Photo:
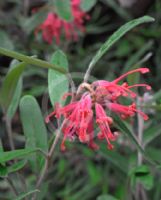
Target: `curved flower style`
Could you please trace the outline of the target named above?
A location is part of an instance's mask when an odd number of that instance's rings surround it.
[[[111,141],[115,141],[119,133],[115,132],[113,134],[110,128],[113,123],[112,117],[106,114],[106,109],[110,114],[114,113],[118,114],[123,119],[134,117],[136,113],[140,114],[144,120],[148,120],[148,116],[140,110],[136,109],[136,105],[134,102],[130,105],[123,105],[119,103],[119,98],[123,96],[124,97],[128,97],[132,100],[136,99],[137,94],[131,90],[131,88],[138,87],[144,87],[148,90],[152,89],[149,85],[145,84],[141,84],[129,85],[124,81],[121,85],[117,84],[128,75],[134,73],[139,72],[143,74],[149,72],[149,68],[140,68],[128,72],[111,82],[103,80],[96,81],[91,84],[85,83],[81,84],[75,97],[76,100],[63,107],[56,105],[54,110],[51,114],[46,117],[46,122],[48,123],[53,115],[58,119],[63,115],[64,119],[62,131],[64,136],[61,146],[61,150],[65,150],[65,141],[67,138],[71,140],[78,138],[80,142],[88,144],[90,148],[95,149],[95,150],[99,148],[97,144],[95,144],[93,140],[94,136],[94,127],[95,121],[98,126],[100,130],[97,135],[99,140],[105,139],[107,142],[107,146],[109,150],[113,149],[113,144],[112,146]],[[83,90],[86,89],[86,91]]]
[[[67,40],[72,40],[77,41],[78,39],[77,29],[78,30],[84,33],[85,29],[84,24],[84,20],[88,20],[89,19],[89,15],[84,12],[80,9],[80,5],[81,1],[79,0],[71,0],[71,6],[73,18],[74,19],[70,22],[68,22],[62,19],[56,14],[52,12],[48,13],[48,15],[46,19],[36,30],[36,32],[41,31],[42,31],[43,40],[50,44],[52,43],[54,37],[58,45],[60,42],[60,38],[63,32],[65,32],[65,36]]]

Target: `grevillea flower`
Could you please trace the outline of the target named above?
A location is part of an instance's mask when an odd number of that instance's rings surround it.
[[[53,39],[54,37],[55,39],[57,44],[59,44],[61,35],[65,33],[65,36],[67,40],[72,40],[77,41],[78,39],[78,30],[82,32],[85,32],[84,21],[89,19],[89,15],[81,10],[80,7],[81,0],[71,0],[71,7],[73,18],[73,20],[69,22],[66,21],[60,18],[57,14],[53,12],[49,12],[45,21],[37,28],[35,32],[42,31],[42,36],[44,40],[45,41],[50,44],[52,43]]]
[[[128,72],[111,82],[103,80],[96,81],[91,84],[83,83],[79,86],[78,91],[74,98],[76,100],[63,107],[61,107],[56,104],[54,112],[47,116],[46,121],[48,123],[53,115],[58,119],[63,115],[63,126],[62,130],[63,134],[63,140],[61,145],[61,149],[65,151],[65,141],[67,138],[71,140],[78,138],[80,142],[88,144],[89,147],[93,149],[98,149],[98,145],[94,141],[94,130],[95,124],[98,125],[99,130],[96,137],[100,140],[105,139],[107,142],[107,146],[109,150],[113,149],[113,146],[111,142],[116,140],[118,136],[118,132],[112,132],[111,127],[113,124],[112,114],[114,113],[120,116],[123,120],[130,117],[134,117],[137,112],[144,120],[148,120],[148,116],[144,113],[136,108],[136,104],[134,102],[129,105],[122,105],[120,102],[120,97],[130,98],[133,102],[138,94],[131,90],[132,88],[137,87],[145,87],[146,90],[150,90],[152,88],[146,84],[142,84],[128,85],[125,81],[119,86],[119,82],[123,80],[127,75],[138,72],[143,73],[143,74],[149,72],[149,68],[140,68]]]

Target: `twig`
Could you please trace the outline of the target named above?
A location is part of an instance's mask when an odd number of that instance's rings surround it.
[[[71,75],[69,74],[67,74],[71,87],[72,94],[73,93],[77,92],[76,91],[75,83],[74,82]]]
[[[92,62],[91,62],[85,74],[84,78],[84,82],[87,82],[88,80],[94,65],[93,64]]]
[[[12,190],[16,197],[17,195],[18,197],[18,192],[12,181],[9,177],[6,177],[6,179],[10,186]]]
[[[138,123],[138,141],[141,147],[142,146],[143,146],[142,144],[143,140],[142,142],[143,138],[143,135],[144,121],[142,117],[138,114],[137,113]],[[142,154],[139,150],[138,152],[138,166],[142,164],[143,158]],[[138,98],[138,105],[140,105],[140,101]]]
[[[71,73],[70,75],[68,72],[67,77],[71,86],[72,98],[71,102],[72,101],[74,100],[74,96],[76,92],[76,89],[75,84],[72,78]]]
[[[57,131],[56,136],[54,140],[48,153],[46,158],[44,167],[40,177],[39,178],[36,185],[36,189],[39,189],[43,181],[47,174],[48,169],[50,164],[51,159],[54,152],[56,146],[60,137],[62,128],[64,126],[65,120],[64,120],[61,126]],[[37,196],[37,194],[35,193],[32,199],[33,200],[35,200]]]
[[[9,146],[10,144],[11,151],[15,150],[15,147],[13,137],[12,124],[10,119],[5,112],[5,121],[7,133],[9,141]],[[22,186],[24,187],[23,190],[24,192],[27,191],[25,180],[24,181],[20,174],[21,173],[17,172],[16,173],[18,177],[21,182]],[[11,186],[12,186],[12,190],[15,189],[13,190],[17,191],[14,185],[13,184],[12,180],[10,178],[9,180],[7,179]],[[16,162],[16,160],[13,161]],[[25,199],[27,199],[26,197]]]
[[[143,118],[138,114],[137,113],[138,125],[138,141],[141,147],[142,146],[144,149],[143,140],[143,136],[144,122]],[[142,198],[140,199],[147,200],[147,196],[146,195],[143,187],[139,182],[136,186],[136,198],[137,200],[141,198],[140,197]],[[142,165],[143,161],[143,156],[141,152],[139,150],[138,152],[138,156],[137,161],[138,166]],[[138,98],[138,106],[142,106],[140,105],[141,103],[140,98]]]

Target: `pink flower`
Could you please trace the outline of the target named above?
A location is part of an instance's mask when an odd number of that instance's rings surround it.
[[[64,122],[63,126],[62,131],[64,135],[63,140],[61,145],[61,149],[65,151],[65,147],[64,143],[67,138],[71,140],[73,140],[76,136],[82,143],[86,143],[89,142],[90,138],[90,136],[87,132],[87,131],[89,128],[89,124],[90,124],[93,117],[92,105],[92,101],[90,95],[88,94],[86,94],[82,96],[80,100],[69,104],[66,106],[62,108],[59,108],[59,110],[52,113],[48,116],[47,116],[46,120],[47,124],[49,122],[51,117],[54,116],[59,119],[60,115],[63,115],[65,119]],[[59,114],[59,116],[57,115],[57,111]]]
[[[78,39],[78,33],[77,35],[78,30],[82,32],[86,31],[85,30],[84,24],[84,20],[89,19],[89,15],[84,12],[80,9],[80,0],[71,0],[71,6],[73,18],[74,19],[70,22],[68,22],[60,18],[57,14],[52,12],[48,13],[48,15],[45,21],[36,29],[36,34],[38,31],[42,31],[42,36],[44,40],[45,41],[50,44],[52,43],[53,39],[54,38],[55,38],[57,45],[58,43],[59,45],[61,36],[64,32],[67,40],[72,40],[77,41]]]
[[[138,72],[143,73],[143,74],[149,72],[149,69],[147,68],[140,68],[138,69],[132,70],[128,72],[111,82],[110,82],[103,80],[97,81],[93,83],[93,86],[97,87],[98,91],[98,93],[101,91],[99,90],[104,90],[104,95],[108,95],[108,98],[111,100],[115,100],[121,96],[125,96],[126,97],[130,95],[132,97],[130,98],[134,98],[138,95],[133,92],[133,91],[129,90],[134,87],[146,87],[147,90],[150,90],[151,88],[152,87],[146,84],[137,84],[130,86],[125,82],[121,85],[118,85],[118,82],[125,78],[127,75]],[[99,94],[97,95],[99,96]]]
[[[109,140],[114,141],[116,138],[112,133],[110,129],[110,126],[113,122],[112,118],[107,116],[106,115],[105,111],[101,105],[97,103],[95,103],[96,117],[96,122],[98,125],[101,131],[98,136],[99,139],[101,139],[105,138],[107,141],[108,145],[108,149],[113,149],[113,145],[109,142],[111,141]]]
[[[80,142],[88,144],[89,147],[93,149],[98,149],[98,145],[94,141],[94,127],[95,121],[98,126],[100,131],[97,134],[99,140],[105,139],[108,145],[107,146],[109,150],[113,149],[113,146],[111,142],[115,141],[117,139],[118,133],[116,132],[113,133],[110,128],[113,124],[112,114],[119,114],[122,119],[125,119],[130,117],[134,117],[136,113],[142,116],[144,120],[148,120],[148,116],[144,113],[136,108],[136,104],[134,102],[129,105],[121,105],[119,98],[123,96],[124,97],[129,98],[133,101],[137,95],[137,94],[130,89],[137,87],[145,87],[145,89],[149,90],[152,88],[146,84],[142,84],[128,85],[125,81],[121,85],[117,84],[128,75],[136,72],[145,73],[149,72],[149,69],[145,68],[141,68],[134,70],[128,72],[111,82],[103,80],[93,82],[92,84],[84,83],[81,84],[78,90],[78,94],[74,98],[79,100],[72,102],[65,106],[60,108],[57,103],[53,112],[47,116],[46,120],[47,124],[52,116],[54,116],[59,119],[62,115],[64,118],[63,126],[62,130],[64,137],[61,145],[61,149],[65,151],[65,141],[67,138],[71,140],[78,138]],[[106,112],[107,109],[108,115]]]

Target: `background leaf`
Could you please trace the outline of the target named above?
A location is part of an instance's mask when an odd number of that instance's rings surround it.
[[[86,12],[88,11],[96,4],[97,0],[81,0],[81,9]]]
[[[110,195],[102,195],[96,198],[98,199],[95,200],[119,200],[114,197]]]
[[[29,34],[42,23],[43,23],[43,22],[47,16],[47,11],[41,10],[35,13],[30,17],[26,19],[23,19],[22,17],[21,22],[22,26],[27,33]]]
[[[8,171],[6,166],[0,163],[0,177],[6,177],[8,175]]]
[[[48,75],[48,84],[49,94],[50,100],[53,106],[56,102],[58,102],[62,104],[65,102],[62,100],[62,96],[68,91],[68,81],[67,76],[58,72],[53,70],[49,70]],[[68,63],[67,59],[65,55],[62,51],[58,50],[53,55],[51,59],[51,63],[54,64],[58,65],[65,69],[67,72],[68,70]]]
[[[18,81],[17,85],[15,89],[15,91],[9,106],[7,112],[7,117],[11,119],[12,119],[17,109],[21,95],[22,91],[22,79],[21,77]],[[14,69],[19,63],[19,61],[15,60],[13,60],[10,65],[9,73],[10,71],[10,70]]]
[[[71,21],[73,19],[71,9],[71,1],[69,0],[54,0],[54,7],[56,8],[56,12],[59,16],[60,17],[65,20],[67,21]]]
[[[36,192],[39,192],[39,190],[35,189],[36,190],[32,190],[26,193],[21,194],[20,196],[13,200],[21,200],[30,195]]]
[[[23,96],[20,102],[20,115],[23,127],[23,129],[26,139],[26,148],[32,148],[30,149],[37,148],[38,148],[46,152],[47,152],[48,148],[47,137],[47,131],[45,126],[43,117],[42,116],[41,111],[37,102],[35,98],[29,95]],[[33,166],[35,170],[40,170],[44,162],[44,158],[42,155],[38,154],[35,154],[37,155],[31,157],[30,160],[31,165]]]
[[[153,176],[151,174],[149,169],[147,165],[142,165],[138,166],[135,166],[137,167],[133,168],[130,174],[131,178],[131,181],[132,187],[136,186],[138,182],[141,183],[143,184],[141,185],[143,185],[145,189],[149,190],[152,189],[154,182]]]
[[[35,152],[36,151],[38,150],[32,148],[30,149],[22,149],[10,151],[2,152],[0,152],[0,163],[2,163],[6,162],[10,160],[18,159],[19,158],[23,158],[29,155],[30,154]]]
[[[7,32],[1,31],[0,32],[0,45],[1,47],[13,50],[14,48],[13,42],[12,41],[6,33]]]
[[[2,85],[2,87],[0,91],[0,100],[1,106],[5,109],[3,110],[7,110],[10,104],[15,93],[16,88],[20,77],[22,73],[23,72],[26,65],[27,64],[23,62],[19,64],[10,71],[7,75]]]
[[[121,130],[121,132],[126,134],[126,136],[128,136],[131,142],[135,145],[138,150],[139,151],[143,154],[145,159],[150,163],[156,166],[159,164],[157,163],[152,159],[151,159],[141,146],[138,142],[135,136],[132,132],[122,120],[120,120],[120,118],[115,115],[113,118],[114,118],[116,127],[120,130]]]
[[[107,147],[108,146],[104,145],[105,146],[101,145],[100,152],[101,155],[107,160],[111,163],[118,169],[116,170],[120,170],[122,173],[122,174],[126,175],[128,170],[128,165],[129,163],[124,156],[122,156],[119,152],[115,151],[109,151],[107,154]]]
[[[116,115],[112,118],[114,118],[116,124],[115,124],[117,128],[120,128],[118,129],[122,131],[121,132],[126,134],[129,138],[132,143],[135,144],[136,147],[141,153],[145,154],[144,150],[143,149],[138,142],[134,134],[129,129],[123,121],[124,120],[122,120],[117,116]]]
[[[117,31],[112,34],[109,38],[101,47],[93,58],[91,62],[90,61],[90,66],[94,66],[99,59],[104,55],[111,46],[115,43],[124,35],[133,28],[138,25],[143,23],[152,22],[154,21],[154,18],[147,16],[142,17],[138,18],[126,23],[126,24],[120,27]]]
[[[18,171],[24,167],[26,165],[27,161],[25,160],[21,160],[17,162],[12,164],[12,165],[7,167],[8,173],[12,173]]]

